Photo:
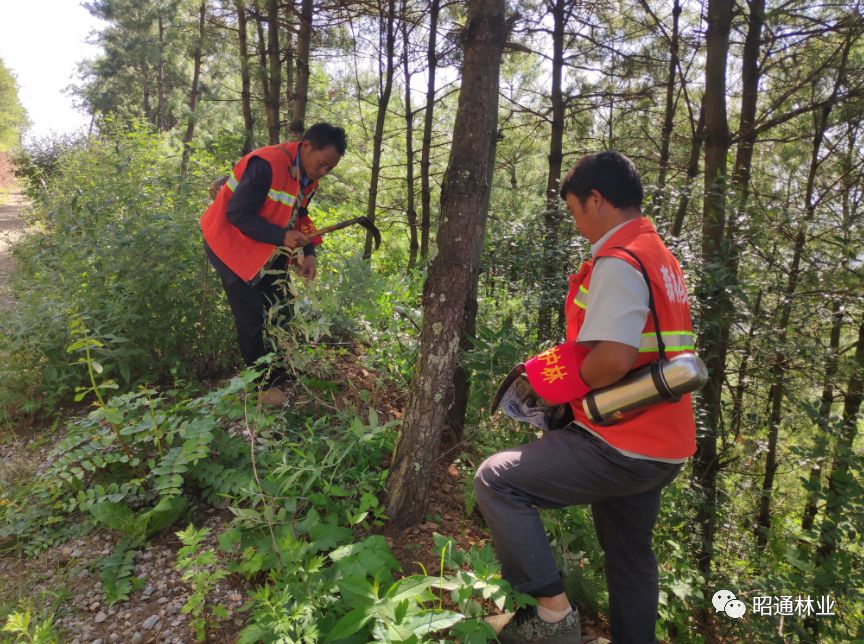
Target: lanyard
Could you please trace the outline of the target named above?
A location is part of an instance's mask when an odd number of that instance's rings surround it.
[[[286,228],[293,230],[296,224],[298,211],[302,208],[302,204],[304,199],[304,192],[302,178],[303,178],[302,171],[300,167],[300,149],[298,145],[297,155],[292,159],[290,154],[283,145],[279,147],[288,157],[292,164],[292,175],[297,181],[298,188],[295,202],[292,208],[291,216]]]

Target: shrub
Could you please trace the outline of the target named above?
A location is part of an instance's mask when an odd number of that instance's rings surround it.
[[[56,155],[57,147],[36,149],[24,171],[27,175],[28,191],[43,186],[33,207],[31,232],[14,248],[18,269],[11,282],[19,302],[13,311],[4,313],[1,361],[16,364],[26,376],[23,384],[11,373],[3,375],[0,403],[8,408],[16,400],[25,407],[37,392],[43,406],[50,408],[82,382],[83,370],[70,364],[65,349],[70,340],[69,327],[72,317],[80,317],[101,344],[100,350],[121,389],[128,390],[137,383],[221,373],[235,357],[233,331],[217,279],[203,255],[198,217],[208,198],[204,181],[196,191],[178,178],[176,152],[168,138],[136,127],[126,130],[108,130],[98,139],[66,147]]]

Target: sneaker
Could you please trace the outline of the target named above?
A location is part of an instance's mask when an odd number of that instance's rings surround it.
[[[520,644],[525,643],[548,644],[579,644],[581,640],[581,629],[578,611],[575,607],[565,618],[556,623],[548,623],[539,618],[534,607],[520,608],[515,614],[508,614],[487,618],[486,622],[497,631],[498,641],[504,644]]]
[[[281,407],[288,403],[288,396],[280,389],[274,386],[263,390],[259,394],[259,400],[261,404],[276,407]]]
[[[581,637],[580,644],[611,644],[611,640],[601,637],[589,636]]]

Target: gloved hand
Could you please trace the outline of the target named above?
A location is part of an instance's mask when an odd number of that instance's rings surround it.
[[[500,385],[493,399],[491,409],[493,415],[499,407],[504,413],[517,421],[526,422],[544,430],[551,430],[563,428],[572,420],[572,413],[568,405],[550,405],[536,394],[529,383],[525,373],[525,364],[521,363],[514,367]]]
[[[583,379],[580,372],[583,361],[591,349],[584,345],[574,342],[565,342],[530,359],[525,364],[525,374],[533,390],[539,397],[552,404],[561,404],[582,399],[592,389]]]

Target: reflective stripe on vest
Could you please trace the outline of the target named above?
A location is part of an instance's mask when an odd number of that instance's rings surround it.
[[[574,304],[583,309],[587,309],[587,303],[589,292],[590,291],[580,284],[579,291],[573,301]]]
[[[292,208],[296,200],[296,196],[286,192],[270,189],[268,192],[267,197],[276,202],[285,205]]]
[[[694,350],[695,346],[694,339],[694,333],[687,331],[671,331],[660,333],[663,341],[665,350],[671,352]],[[649,352],[655,352],[659,351],[657,335],[654,331],[642,334],[639,349],[640,353]]]
[[[298,197],[287,192],[270,189],[267,194],[267,198],[268,198],[275,202],[289,207],[293,207]],[[233,192],[239,184],[239,182],[232,171],[227,181],[228,188]]]

